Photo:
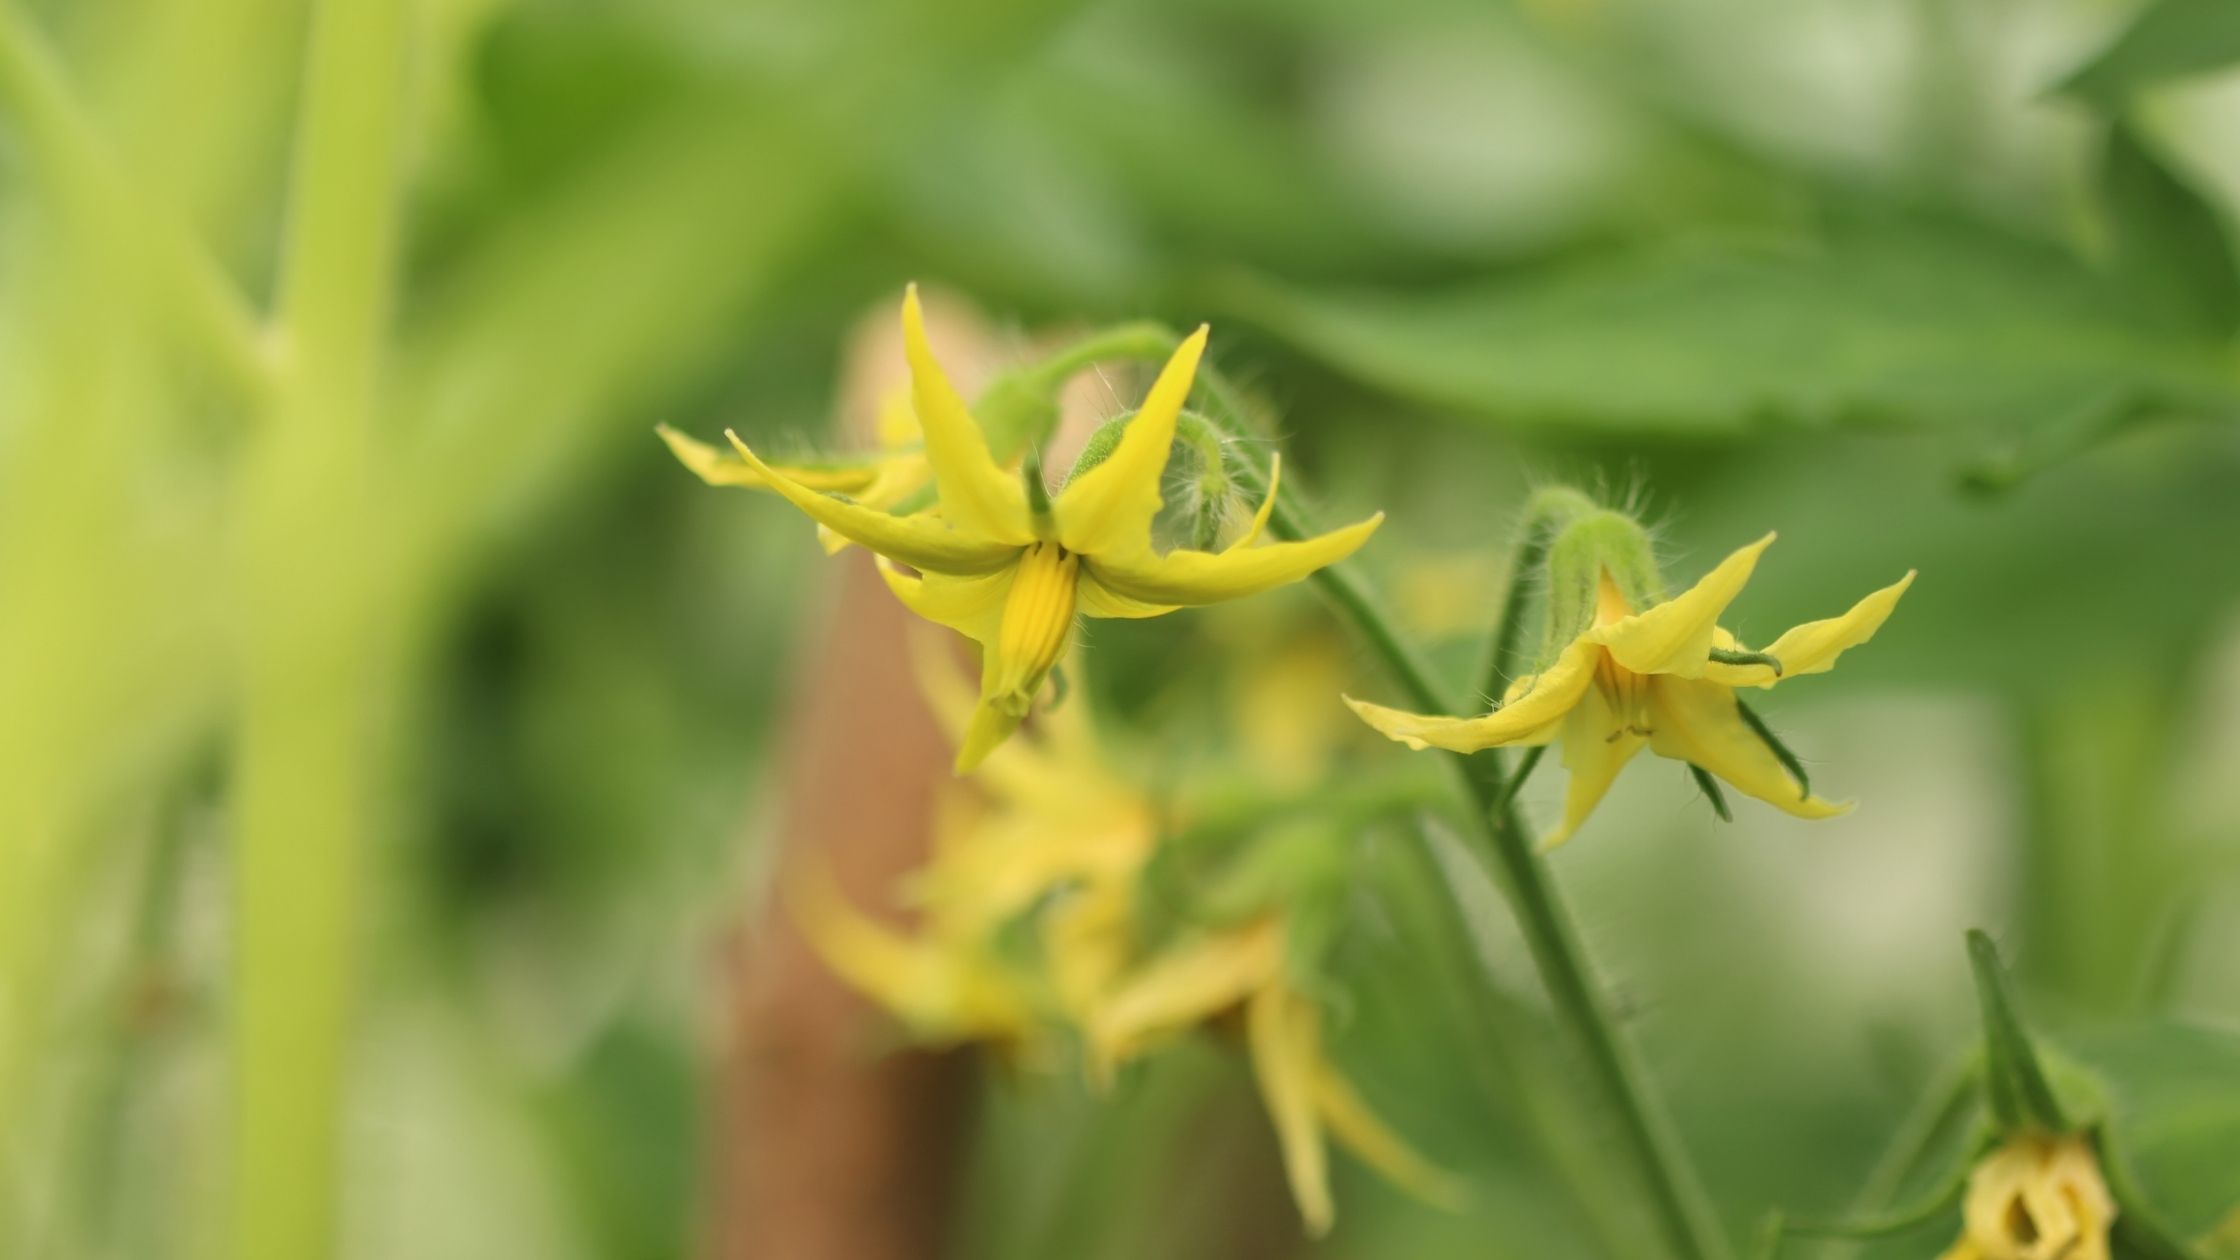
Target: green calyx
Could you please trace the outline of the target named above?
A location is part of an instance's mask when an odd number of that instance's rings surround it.
[[[1606,578],[1629,608],[1637,612],[1663,600],[1663,588],[1650,535],[1639,521],[1619,510],[1599,506],[1580,510],[1554,525],[1545,556],[1545,619],[1541,657],[1543,664],[1595,623]]]

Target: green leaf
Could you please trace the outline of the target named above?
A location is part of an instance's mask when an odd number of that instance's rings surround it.
[[[2240,1209],[2240,1036],[2229,1031],[2168,1022],[2144,1022],[2066,1036],[2063,1046],[2091,1068],[2108,1089],[2110,1112],[2106,1128],[2111,1180],[2122,1198],[2127,1188],[2180,1238],[2204,1236]]]
[[[1503,422],[1691,438],[1738,438],[1769,422],[1801,426],[1869,423],[2023,426],[2073,408],[2075,399],[2116,394],[2162,400],[2166,409],[2232,408],[2240,393],[2209,347],[2173,341],[2130,294],[2065,250],[1977,225],[1913,216],[1852,218],[1809,241],[1781,246],[1729,245],[1630,252],[1447,289],[1373,293],[1312,291],[1252,278],[1222,284],[1211,298],[1356,380],[1415,401]]]
[[[2099,182],[2112,228],[2113,270],[2141,293],[2142,300],[2177,329],[2203,336],[2228,335],[2240,321],[2240,285],[2226,228],[2213,204],[2167,165],[2126,118],[2112,123]]]
[[[2115,41],[2061,84],[2058,90],[2090,103],[2110,114],[2121,113],[2136,93],[2170,79],[2212,71],[2240,59],[2240,5],[2227,0],[2162,0],[2147,7]]]

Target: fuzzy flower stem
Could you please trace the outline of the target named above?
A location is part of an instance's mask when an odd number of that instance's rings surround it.
[[[1510,799],[1506,759],[1496,752],[1452,758],[1471,801],[1477,832],[1504,877],[1505,890],[1559,1019],[1585,1054],[1591,1076],[1604,1095],[1651,1200],[1655,1217],[1672,1254],[1687,1260],[1725,1260],[1731,1253],[1702,1185],[1661,1106],[1651,1093],[1635,1051],[1620,1035],[1603,991],[1593,980],[1579,935]],[[1454,708],[1425,656],[1403,634],[1351,562],[1337,563],[1318,571],[1312,578],[1383,659],[1412,706],[1431,713]],[[1529,596],[1530,570],[1545,550],[1547,529],[1528,514],[1528,526],[1494,638],[1487,674],[1498,692],[1501,678],[1519,665],[1521,612]],[[1218,371],[1208,369],[1201,375],[1225,420],[1242,429],[1247,413]],[[1270,520],[1272,533],[1281,538],[1312,537],[1314,528],[1285,497],[1279,497]],[[1261,475],[1241,463],[1231,473],[1248,495],[1266,492]],[[1567,492],[1546,499],[1549,525],[1574,503]]]

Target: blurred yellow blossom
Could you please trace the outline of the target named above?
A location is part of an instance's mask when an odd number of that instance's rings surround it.
[[[1206,932],[1173,947],[1140,967],[1093,1016],[1088,1030],[1093,1058],[1105,1071],[1185,1031],[1242,1010],[1254,1074],[1276,1132],[1289,1185],[1309,1232],[1320,1237],[1334,1222],[1325,1140],[1325,1133],[1396,1184],[1428,1202],[1452,1209],[1464,1198],[1461,1184],[1417,1153],[1374,1114],[1322,1050],[1321,1009],[1287,977],[1287,922],[1281,914],[1271,914],[1222,930]]]
[[[2117,1212],[2089,1139],[2079,1133],[2063,1136],[2024,1134],[2011,1138],[1983,1159],[1972,1171],[1963,1208],[1963,1237],[1943,1255],[1942,1260],[2110,1260],[2109,1228]]]

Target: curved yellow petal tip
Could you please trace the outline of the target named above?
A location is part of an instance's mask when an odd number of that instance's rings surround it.
[[[1341,693],[1341,699],[1361,720],[1379,733],[1416,751],[1424,751],[1430,746],[1423,738],[1405,732],[1401,727],[1406,721],[1419,720],[1418,715],[1357,699]]]

